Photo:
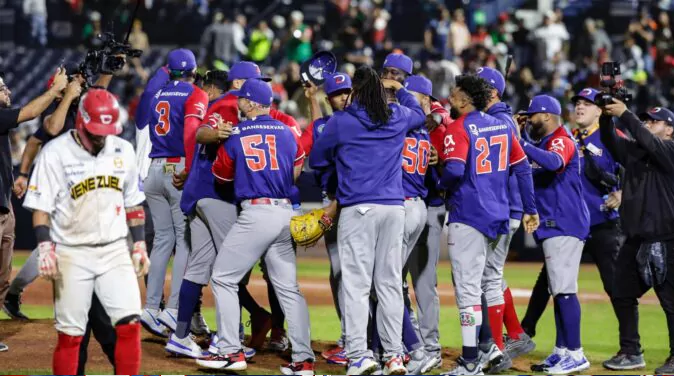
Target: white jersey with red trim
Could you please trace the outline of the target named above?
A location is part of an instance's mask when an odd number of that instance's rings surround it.
[[[45,146],[39,156],[32,174],[23,206],[31,210],[39,210],[49,214],[52,240],[56,243],[69,246],[94,245],[103,245],[126,237],[128,232],[125,208],[139,205],[146,199],[139,186],[139,177],[133,145],[117,136],[107,136],[104,148],[95,156],[83,148],[74,137],[76,131],[70,131],[58,137]]]

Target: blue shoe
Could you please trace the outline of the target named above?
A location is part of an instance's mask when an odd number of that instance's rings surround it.
[[[561,355],[555,352],[554,352],[546,358],[543,362],[539,364],[535,364],[530,367],[533,372],[547,372],[547,369],[551,368],[558,364],[562,359],[565,354]]]
[[[349,375],[369,375],[374,373],[379,367],[378,363],[374,359],[370,357],[362,357],[362,358],[349,362],[348,368],[346,374]]]
[[[590,368],[590,364],[584,355],[579,361],[575,359],[569,354],[566,355],[561,357],[561,360],[555,365],[551,367],[546,370],[547,374],[573,374],[580,371],[585,370]]]

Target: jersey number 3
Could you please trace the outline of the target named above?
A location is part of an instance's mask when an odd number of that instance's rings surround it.
[[[408,173],[412,174],[417,173],[423,176],[426,172],[428,167],[431,147],[429,141],[425,140],[418,140],[418,147],[416,151],[414,150],[417,146],[417,139],[409,137],[405,139],[405,146],[403,149],[403,170]]]
[[[489,160],[490,152],[490,147],[498,145],[498,171],[505,171],[507,168],[508,158],[507,160],[508,140],[508,135],[497,135],[489,138],[489,143],[486,138],[482,137],[476,139],[475,146],[480,152],[477,157],[476,162],[476,170],[477,174],[487,174],[492,172],[492,161]]]
[[[166,101],[161,101],[156,104],[155,110],[159,115],[158,120],[158,124],[156,124],[154,128],[157,135],[160,136],[164,136],[169,133],[170,129],[170,103]]]
[[[267,157],[264,149],[257,147],[263,143],[263,136],[258,134],[243,137],[240,139],[248,168],[252,171],[259,171],[264,170],[267,166]],[[269,157],[270,170],[278,170],[279,166],[277,158],[276,143],[276,135],[266,135],[264,138],[264,142],[267,146]]]

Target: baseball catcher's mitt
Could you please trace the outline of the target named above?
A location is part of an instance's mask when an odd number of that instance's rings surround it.
[[[290,231],[293,238],[297,245],[308,247],[313,245],[323,236],[324,232],[329,230],[332,226],[332,219],[326,215],[324,209],[316,209],[306,214],[292,217],[290,223]]]

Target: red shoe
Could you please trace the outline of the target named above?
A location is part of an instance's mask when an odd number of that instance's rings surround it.
[[[327,358],[327,363],[332,364],[343,365],[347,365],[348,363],[348,359],[346,356],[345,350],[340,352],[332,355],[331,357]]]
[[[203,358],[196,360],[196,363],[200,366],[213,369],[220,369],[234,371],[242,371],[247,369],[247,365],[244,353],[240,350],[239,352],[223,356],[218,354],[210,354]]]
[[[343,351],[344,349],[343,347],[339,346],[335,346],[331,348],[322,352],[321,355],[324,359],[327,359],[334,355],[339,353]]]
[[[284,375],[300,375],[313,376],[315,371],[314,370],[314,362],[310,359],[300,362],[294,362],[284,365],[280,367],[281,373]]]
[[[251,335],[247,346],[259,351],[263,348],[267,335],[272,327],[271,314],[264,310],[259,313],[251,315],[251,320],[249,321],[251,328]]]

